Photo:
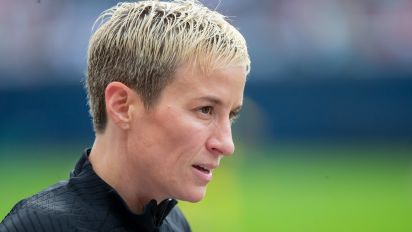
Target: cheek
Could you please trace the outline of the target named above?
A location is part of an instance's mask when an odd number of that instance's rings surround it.
[[[162,119],[163,129],[168,137],[172,143],[177,144],[190,144],[195,141],[202,138],[206,137],[207,131],[207,126],[200,120],[191,115],[191,112],[182,110],[178,111],[168,107],[168,111],[166,115],[170,116],[163,120]]]
[[[188,113],[180,113],[172,111],[168,120],[163,123],[164,138],[167,142],[167,146],[166,144],[165,147],[169,147],[169,151],[175,155],[173,156],[182,156],[186,158],[189,156],[193,157],[200,152],[205,147],[206,141],[208,137],[208,131],[207,126],[200,120],[195,118]]]

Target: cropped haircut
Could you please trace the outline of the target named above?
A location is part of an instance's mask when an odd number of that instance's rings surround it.
[[[105,102],[105,89],[110,82],[119,81],[138,93],[144,105],[148,109],[154,105],[164,87],[173,80],[175,71],[180,65],[195,65],[204,73],[232,65],[244,66],[247,74],[250,69],[250,61],[245,40],[238,30],[227,22],[225,16],[204,6],[196,0],[176,0],[169,2],[163,2],[153,1],[130,2],[120,3],[102,13],[94,23],[100,24],[89,40],[87,76],[86,85],[90,110],[95,132],[100,133],[104,131],[107,121]]]

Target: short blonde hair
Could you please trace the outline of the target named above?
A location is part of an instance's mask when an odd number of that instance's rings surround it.
[[[250,69],[250,61],[245,40],[238,30],[227,22],[225,17],[219,13],[209,9],[195,0],[176,0],[169,2],[154,1],[128,2],[120,3],[102,13],[96,21],[101,23],[90,39],[88,53],[88,63],[86,87],[88,94],[89,106],[95,132],[99,133],[104,131],[107,119],[104,94],[107,86],[110,82],[119,81],[136,91],[142,99],[146,108],[150,108],[154,104],[164,87],[172,81],[176,69],[179,65],[188,64],[194,64],[205,72],[231,65],[239,65],[244,66],[247,74]]]

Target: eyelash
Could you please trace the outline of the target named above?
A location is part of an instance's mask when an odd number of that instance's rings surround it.
[[[204,107],[200,107],[198,110],[200,113],[205,114],[212,114],[213,112],[213,107],[211,106],[202,106]],[[204,112],[205,109],[209,111],[208,112]]]
[[[232,124],[239,118],[239,113],[237,112],[231,112],[230,115],[230,117],[229,117]]]
[[[200,113],[207,115],[205,114],[209,115],[213,114],[213,110],[214,110],[213,106],[204,106],[197,109]],[[229,118],[232,124],[239,118],[239,112],[231,112]]]

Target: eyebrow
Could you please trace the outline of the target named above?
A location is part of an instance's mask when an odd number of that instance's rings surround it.
[[[222,101],[219,99],[213,96],[203,96],[205,97],[200,97],[195,100],[203,100],[208,101],[216,105],[223,105]],[[233,112],[237,113],[241,110],[242,106],[241,104],[234,109],[230,111]]]

